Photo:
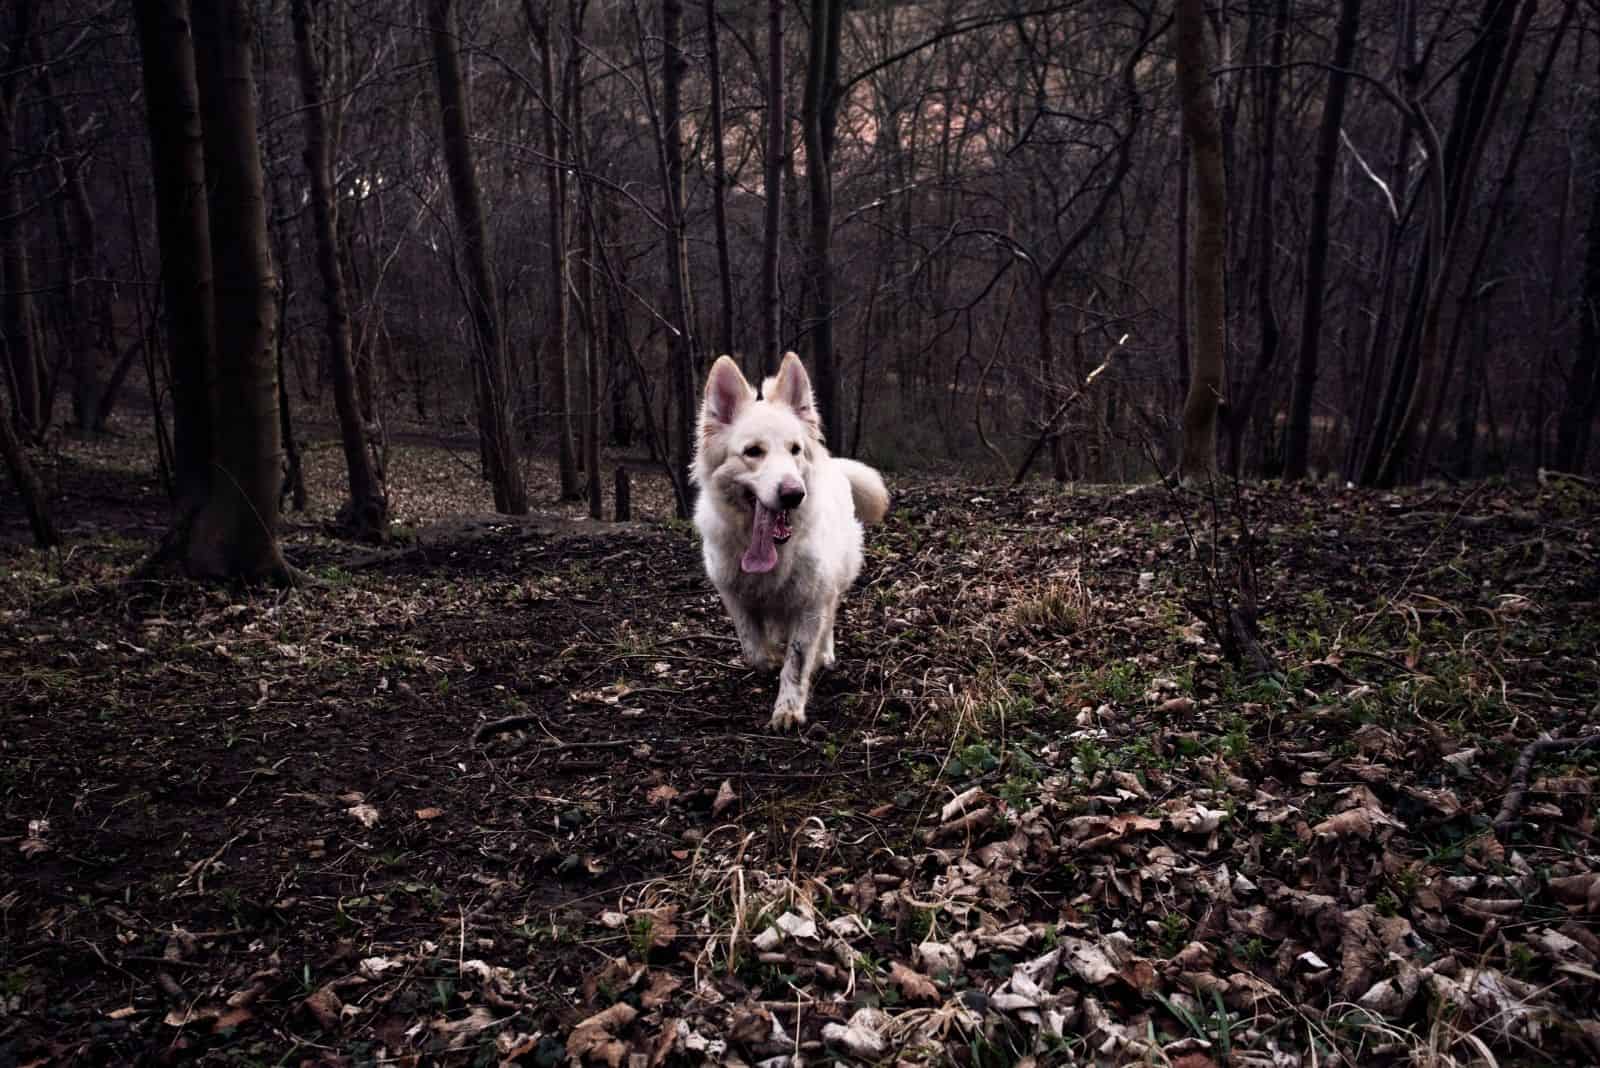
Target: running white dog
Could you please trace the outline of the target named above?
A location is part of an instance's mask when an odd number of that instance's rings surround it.
[[[731,357],[720,357],[708,377],[699,419],[699,436],[691,478],[701,489],[694,519],[702,539],[706,570],[731,615],[747,664],[762,669],[782,665],[779,692],[769,725],[778,731],[803,725],[811,677],[818,663],[830,668],[834,662],[834,625],[840,598],[861,571],[863,524],[882,520],[890,501],[879,472],[856,461],[831,457],[824,445],[809,378],[797,355],[786,353],[777,376],[767,379],[759,399]]]

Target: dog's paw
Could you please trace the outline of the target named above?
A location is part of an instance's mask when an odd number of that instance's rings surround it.
[[[805,724],[806,717],[803,703],[791,699],[780,695],[769,723],[769,728],[780,732],[799,728]]]
[[[820,655],[819,661],[822,668],[830,670],[835,667],[837,660],[833,649],[830,647],[824,649]]]

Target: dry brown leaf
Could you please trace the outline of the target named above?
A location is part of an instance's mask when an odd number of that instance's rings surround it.
[[[1592,913],[1600,912],[1600,872],[1587,872],[1576,875],[1551,878],[1549,882],[1550,889],[1557,899],[1566,904],[1580,906],[1585,912]]]
[[[648,986],[640,992],[640,1005],[647,1010],[655,1009],[667,1003],[673,993],[681,987],[682,980],[668,972],[658,970],[651,973]]]
[[[302,1003],[302,1009],[312,1016],[325,1031],[332,1033],[338,1032],[343,1003],[331,986],[325,986],[311,993]]]
[[[444,814],[444,809],[436,807],[427,807],[416,810],[415,815],[417,819],[424,821],[428,821],[436,819]]]
[[[1170,1062],[1173,1068],[1218,1068],[1217,1062],[1204,1053],[1192,1052],[1173,1058]]]
[[[890,981],[899,987],[903,997],[910,1002],[937,1003],[940,999],[940,994],[935,984],[926,976],[898,962],[891,963]]]
[[[576,1025],[567,1040],[566,1049],[568,1057],[576,1061],[588,1061],[605,1064],[613,1068],[619,1068],[628,1055],[630,1047],[618,1037],[618,1033],[636,1018],[638,1011],[626,1002],[617,1002]]]
[[[646,799],[649,804],[665,806],[679,796],[679,790],[668,784],[661,784],[654,787],[647,792]]]

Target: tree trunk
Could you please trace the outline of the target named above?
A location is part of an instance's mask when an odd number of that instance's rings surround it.
[[[1326,279],[1330,219],[1341,128],[1349,80],[1347,72],[1353,60],[1359,27],[1361,0],[1342,0],[1328,87],[1318,139],[1308,233],[1300,339],[1285,442],[1284,479],[1301,479],[1307,475],[1313,398],[1317,379]]]
[[[752,381],[760,381],[768,371],[775,373],[778,356],[782,350],[779,279],[786,117],[784,82],[784,0],[768,0],[768,57],[766,93],[766,142],[763,185],[764,195],[761,308],[761,339],[758,349],[744,360],[746,377]]]
[[[343,518],[348,529],[359,539],[385,541],[388,533],[387,499],[368,451],[367,434],[358,395],[352,348],[349,307],[337,243],[336,205],[332,185],[332,149],[323,83],[312,46],[310,0],[292,0],[292,20],[305,126],[305,162],[310,178],[310,200],[317,261],[321,279],[336,409],[348,475],[349,496]]]
[[[80,156],[76,130],[66,105],[54,90],[46,56],[36,38],[34,53],[40,72],[42,96],[48,101],[58,147],[54,155],[55,177],[69,224],[67,271],[63,293],[73,382],[72,405],[74,423],[81,434],[103,430],[102,411],[109,412],[109,403],[102,400],[98,377],[100,352],[116,353],[115,328],[110,286],[92,283],[98,260],[98,228],[93,205],[83,178],[84,161]],[[132,350],[118,366],[122,370],[131,364]],[[94,301],[85,300],[85,290],[92,287]],[[114,377],[113,388],[121,379]]]
[[[466,295],[475,330],[474,371],[481,448],[499,513],[521,515],[528,512],[527,496],[512,435],[508,365],[497,292],[490,267],[487,231],[472,157],[464,88],[450,20],[453,0],[427,0],[434,72],[438,90],[444,150],[464,266]]]
[[[1226,213],[1221,134],[1208,67],[1203,0],[1178,0],[1175,25],[1178,87],[1184,135],[1189,144],[1193,167],[1194,217],[1191,266],[1194,328],[1192,377],[1183,412],[1183,446],[1180,470],[1184,484],[1207,483],[1217,472],[1216,441],[1217,415],[1222,398],[1225,352],[1224,292]]]
[[[692,429],[696,411],[697,380],[692,333],[693,318],[689,290],[683,186],[684,168],[682,142],[681,88],[685,63],[682,53],[683,0],[664,0],[662,8],[663,68],[661,121],[665,203],[664,217],[667,227],[667,272],[674,322],[669,348],[674,404],[672,464],[676,472],[686,472],[692,456],[693,442]],[[691,490],[680,495],[680,518],[687,518]]]
[[[834,283],[831,256],[832,220],[832,183],[831,164],[838,94],[838,56],[844,0],[810,0],[811,18],[806,86],[802,109],[809,211],[807,274],[812,305],[810,313],[812,378],[826,439],[840,447],[843,420],[841,383],[834,348]]]
[[[48,499],[16,433],[10,413],[0,410],[0,457],[22,501],[37,548],[48,549],[61,542],[50,513]]]
[[[738,351],[734,330],[734,297],[726,211],[726,193],[728,185],[725,154],[723,81],[720,55],[717,0],[704,0],[707,48],[707,76],[710,87],[710,126],[713,172],[712,204],[720,299],[717,346],[720,353],[733,354]]]
[[[1238,478],[1243,464],[1244,437],[1257,417],[1258,400],[1276,362],[1281,333],[1273,296],[1273,279],[1277,271],[1275,214],[1277,142],[1281,70],[1288,38],[1289,0],[1276,0],[1267,65],[1259,73],[1261,99],[1254,110],[1259,120],[1259,168],[1256,184],[1254,232],[1255,258],[1254,271],[1256,315],[1260,333],[1255,361],[1239,391],[1237,403],[1231,404],[1227,425],[1229,474]],[[1257,441],[1261,438],[1262,428],[1257,427]]]
[[[1378,425],[1387,432],[1373,438],[1363,482],[1384,487],[1395,485],[1410,464],[1420,469],[1426,462],[1422,443],[1431,439],[1431,431],[1421,426],[1434,391],[1444,386],[1439,380],[1439,331],[1445,287],[1463,221],[1463,204],[1469,201],[1484,143],[1504,96],[1505,85],[1537,1],[1529,0],[1521,7],[1507,0],[1485,0],[1478,22],[1481,28],[1473,53],[1461,72],[1449,131],[1443,146],[1429,146],[1436,160],[1429,177],[1432,207],[1427,228],[1427,241],[1419,258],[1405,324],[1391,363],[1391,379],[1385,395],[1386,410]],[[1420,124],[1425,121],[1416,78],[1407,83],[1407,99]]]
[[[548,335],[546,406],[552,411],[557,440],[559,488],[560,500],[577,500],[580,496],[572,420],[571,356],[570,347],[570,260],[567,250],[567,133],[558,119],[554,16],[555,0],[549,0],[542,15],[537,9],[534,0],[524,0],[524,13],[539,52],[542,105],[542,133],[544,150],[550,160],[544,169],[548,208],[547,231],[549,245],[550,299],[555,321]]]
[[[1585,234],[1586,245],[1581,292],[1578,301],[1579,339],[1574,359],[1566,377],[1565,397],[1558,420],[1556,447],[1551,463],[1556,469],[1580,474],[1585,468],[1596,415],[1600,413],[1600,181],[1591,185],[1590,212]],[[1588,135],[1592,152],[1600,155],[1600,98],[1591,97],[1588,121]]]
[[[208,491],[211,477],[212,433],[211,383],[214,343],[213,273],[197,75],[186,0],[140,0],[134,7],[142,57],[142,75],[150,130],[165,319],[172,379],[175,505],[180,518],[194,512]]]
[[[285,583],[293,579],[277,542],[281,461],[275,348],[277,287],[267,230],[263,172],[259,150],[251,16],[242,0],[220,0],[195,6],[193,40],[201,111],[213,268],[216,330],[212,470],[209,492],[183,537],[182,558],[185,569],[191,576]]]
[[[588,176],[591,163],[583,86],[583,49],[574,46],[569,55],[567,81],[574,169],[578,177],[578,208],[576,222],[579,238],[578,298],[584,327],[582,416],[580,422],[580,443],[586,482],[586,497],[590,518],[603,518],[603,486],[600,473],[601,394],[600,356],[602,321],[596,302],[596,248],[595,220],[588,208],[588,198],[592,193]],[[572,0],[569,16],[571,33],[575,37],[583,32],[583,21],[587,8],[585,0]]]
[[[28,65],[26,44],[38,6],[33,0],[21,0],[14,9],[7,50],[0,73],[0,287],[4,293],[0,319],[9,366],[12,401],[17,422],[25,433],[38,434],[45,426],[45,396],[26,244],[20,173],[14,164],[17,106]]]

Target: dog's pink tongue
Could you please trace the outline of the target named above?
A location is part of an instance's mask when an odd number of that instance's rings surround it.
[[[749,546],[741,559],[742,570],[749,573],[763,573],[771,571],[777,565],[777,551],[774,539],[776,514],[757,501],[755,505]]]

